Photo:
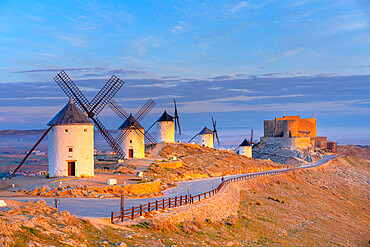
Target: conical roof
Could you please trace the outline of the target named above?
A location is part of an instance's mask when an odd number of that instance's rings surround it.
[[[48,123],[47,125],[50,126],[54,123],[56,125],[93,125],[93,124],[83,112],[77,108],[75,104],[73,102],[71,98],[68,103],[65,107],[60,110]]]
[[[245,138],[244,141],[238,146],[251,146],[251,145]]]
[[[118,128],[119,130],[126,129],[130,128],[135,127],[138,129],[142,129],[143,131],[144,127],[142,126],[141,126],[139,122],[135,120],[135,119],[132,115],[131,113],[130,116],[124,121],[122,125]]]
[[[158,122],[167,122],[165,121],[170,122],[168,121],[172,122],[174,121],[172,116],[170,115],[165,111],[162,115],[157,121]]]
[[[213,134],[213,131],[209,129],[205,126],[202,130],[202,131],[198,133],[198,135],[209,134]]]

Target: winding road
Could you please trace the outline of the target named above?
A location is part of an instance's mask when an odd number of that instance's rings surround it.
[[[110,212],[115,212],[120,210],[120,199],[116,198],[112,199],[108,198],[103,199],[93,198],[59,198],[60,204],[58,207],[59,211],[67,210],[72,214],[79,217],[103,217],[105,218],[110,216]],[[201,180],[181,182],[177,184],[179,186],[163,191],[164,196],[156,198],[136,199],[125,199],[125,208],[129,208],[135,206],[137,206],[165,198],[173,197],[188,194],[188,187],[190,194],[195,195],[211,190],[217,187],[221,182],[221,178],[210,178]],[[4,197],[4,199],[9,199],[24,202],[31,200],[38,200],[42,199],[45,200],[48,206],[53,206],[54,198],[46,197],[48,198],[38,197]],[[298,167],[297,169],[307,169],[321,165],[338,156],[335,155],[329,155],[324,157],[315,163]],[[290,169],[276,169],[268,171],[264,171],[264,173],[280,172],[284,172]],[[225,178],[237,177],[245,174],[238,174],[236,175],[226,176]],[[259,172],[249,174],[259,174]]]

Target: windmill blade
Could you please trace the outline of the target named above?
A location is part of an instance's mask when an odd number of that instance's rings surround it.
[[[123,120],[125,121],[129,116],[129,113],[124,110],[114,99],[111,99],[110,104],[109,102],[109,107]]]
[[[63,69],[61,72],[54,77],[54,79],[56,82],[69,98],[72,98],[75,104],[79,109],[87,114],[88,114],[89,110],[89,102],[87,99],[74,83],[66,73]]]
[[[195,136],[191,138],[188,142],[189,143],[197,136],[199,135],[197,133]]]
[[[125,153],[124,152],[120,147],[108,130],[107,130],[101,122],[97,117],[93,117],[91,118],[97,128],[102,135],[103,137],[111,147],[116,154],[122,159],[125,157]]]
[[[145,132],[144,134],[146,141],[151,143],[152,144],[156,144],[157,142],[153,136],[148,133],[150,132]]]
[[[211,120],[212,118],[213,130],[213,136],[214,140],[216,136],[216,138],[219,146],[220,144],[220,143],[217,132],[216,126],[216,122],[213,118],[212,116]]]
[[[139,122],[149,113],[156,104],[152,99],[149,99],[139,111],[135,114],[134,118]]]
[[[156,121],[145,131],[146,133],[150,131],[149,130],[158,122]]]
[[[25,162],[31,154],[40,143],[46,136],[50,130],[54,127],[55,123],[53,123],[45,132],[41,137],[31,149],[26,155],[21,162],[14,171],[9,178],[10,180],[20,168]]]
[[[133,129],[138,135],[138,136],[144,140],[145,140],[145,137],[143,132],[139,129],[135,127]]]
[[[253,141],[253,129],[251,129],[251,142],[250,142],[252,145]]]
[[[177,110],[177,107],[175,99],[174,100],[175,111],[174,114],[174,119],[175,131],[179,130],[178,131],[181,136],[181,130],[180,125],[179,118]]]
[[[214,133],[215,137],[216,136],[219,147],[220,145],[220,143],[218,135],[216,130]]]
[[[156,144],[157,142],[154,138],[154,137],[150,135],[147,131],[145,132],[142,131],[142,130],[135,127],[136,130],[140,132],[142,136],[143,136],[146,143]]]
[[[216,121],[214,121],[213,117],[211,117],[214,131],[216,130]]]
[[[115,141],[119,144],[120,144],[125,140],[129,133],[130,132],[126,129],[123,131],[119,131],[119,132],[116,138],[115,137]]]
[[[99,92],[94,98],[91,102],[90,105],[91,108],[89,114],[90,116],[98,115],[103,109],[111,100],[114,96],[124,84],[122,80],[117,77],[113,75]]]

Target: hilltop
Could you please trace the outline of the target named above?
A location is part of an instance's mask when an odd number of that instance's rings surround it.
[[[298,171],[277,176],[251,179],[234,184],[216,196],[193,205],[177,208],[164,214],[149,214],[146,221],[131,226],[111,225],[107,221],[92,219],[81,219],[45,206],[43,202],[15,204],[13,208],[5,208],[0,216],[0,235],[5,246],[30,244],[30,246],[45,245],[104,246],[201,246],[241,246],[245,245],[258,246],[292,246],[303,245],[332,246],[336,245],[349,246],[364,246],[368,244],[370,233],[370,200],[367,195],[369,191],[370,163],[360,157],[343,156],[326,165],[312,169]],[[225,196],[237,199],[236,203],[225,204]],[[211,214],[219,217],[210,218]]]
[[[175,143],[171,144],[166,144],[160,149],[159,154],[162,158],[151,164],[145,174],[146,175],[155,179],[159,178],[166,183],[172,183],[176,181],[190,180],[192,179],[212,177],[235,174],[240,174],[285,167],[284,165],[265,160],[258,160],[239,155],[233,151],[219,150],[201,146],[197,144],[188,144]],[[171,166],[171,162],[175,158],[176,161],[181,161],[182,165],[180,166]]]

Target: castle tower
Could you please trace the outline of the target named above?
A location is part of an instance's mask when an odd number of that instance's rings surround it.
[[[175,135],[174,120],[172,116],[171,116],[165,111],[162,115],[157,121],[157,138],[159,143],[174,143],[175,141]]]
[[[208,147],[213,148],[213,141],[214,143],[213,135],[213,131],[209,129],[205,126],[201,132],[200,131],[198,135],[199,137],[199,145]]]
[[[69,102],[48,124],[48,126],[55,124],[48,135],[48,149],[49,171],[49,177],[72,176],[94,176],[94,124],[89,120],[85,114],[78,109],[71,98]]]
[[[131,113],[130,115],[123,123],[118,129],[121,131],[128,132],[123,135],[126,136],[121,145],[122,150],[126,153],[126,158],[130,159],[132,158],[141,159],[145,158],[145,154],[144,131],[144,127],[143,127],[136,121],[132,115]]]
[[[250,143],[245,139],[239,146],[239,153],[240,155],[244,155],[251,158],[252,156],[252,147]]]

